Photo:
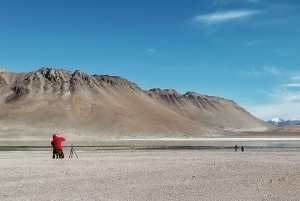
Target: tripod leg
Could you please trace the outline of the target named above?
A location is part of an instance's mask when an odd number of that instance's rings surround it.
[[[78,157],[74,149],[73,150],[73,151],[77,158],[78,158]]]
[[[74,157],[73,156],[73,147],[71,147],[71,149],[69,157],[70,158]]]

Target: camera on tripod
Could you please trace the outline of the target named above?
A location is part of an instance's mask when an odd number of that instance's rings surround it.
[[[78,157],[73,146],[73,144],[71,144],[71,148],[69,156],[69,158],[73,158],[73,155],[74,153],[77,158],[78,158]]]

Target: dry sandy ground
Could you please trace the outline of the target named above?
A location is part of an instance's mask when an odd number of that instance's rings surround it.
[[[300,125],[286,125],[288,126],[283,126],[277,127],[277,129],[273,131],[261,132],[248,132],[236,133],[233,135],[230,136],[241,137],[300,137]]]
[[[227,150],[164,150],[132,151],[128,150],[116,151],[77,151],[79,158],[51,159],[51,150],[35,152],[0,152],[0,173],[1,183],[0,200],[275,200],[299,200],[300,160],[300,152],[249,152],[235,152]]]

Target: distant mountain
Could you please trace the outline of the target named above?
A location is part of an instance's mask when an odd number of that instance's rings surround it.
[[[300,118],[292,118],[286,121],[287,125],[296,125],[300,124]]]
[[[300,118],[292,118],[288,120],[285,120],[281,118],[276,117],[276,118],[271,119],[268,121],[266,121],[270,124],[277,126],[292,125],[300,125]]]
[[[276,117],[272,119],[271,118],[268,122],[267,120],[268,123],[276,126],[280,126],[281,125],[285,122],[287,122],[285,120],[277,117]]]

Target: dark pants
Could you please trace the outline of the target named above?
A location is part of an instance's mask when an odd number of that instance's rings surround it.
[[[56,155],[56,158],[64,158],[64,155],[63,150],[59,149],[53,149],[53,159],[54,159]]]

